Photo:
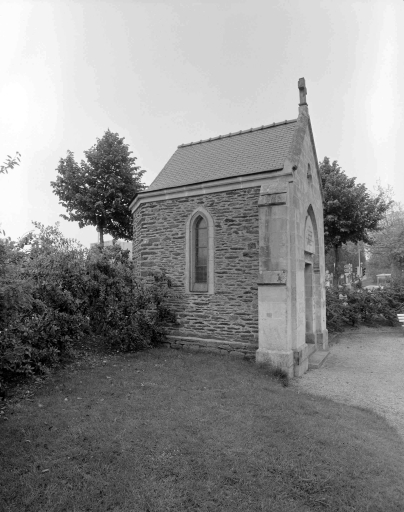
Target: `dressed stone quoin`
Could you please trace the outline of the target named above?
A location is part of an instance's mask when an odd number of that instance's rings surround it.
[[[167,343],[171,346],[182,346],[191,350],[204,350],[244,357],[255,357],[257,362],[269,363],[282,367],[291,376],[300,376],[308,369],[308,356],[317,350],[327,350],[328,344],[325,315],[325,278],[322,191],[318,163],[306,98],[305,79],[301,78],[298,83],[300,98],[298,118],[267,125],[178,146],[176,151],[148,189],[137,194],[131,204],[134,226],[133,258],[138,276],[146,276],[149,270],[165,270],[177,292],[172,307],[178,318],[178,324],[170,328]]]

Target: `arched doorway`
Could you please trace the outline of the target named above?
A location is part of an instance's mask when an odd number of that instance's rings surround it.
[[[319,310],[321,298],[319,268],[319,253],[317,228],[312,207],[310,206],[308,209],[305,222],[304,237],[304,278],[305,300],[305,339],[308,344],[316,344],[316,333],[320,330],[319,319]]]
[[[314,316],[313,291],[313,267],[311,262],[305,261],[304,282],[305,280],[305,323],[306,343],[315,343],[314,330],[314,324],[313,320]]]

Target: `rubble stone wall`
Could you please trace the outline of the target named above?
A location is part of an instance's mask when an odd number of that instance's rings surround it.
[[[134,232],[133,257],[138,275],[145,276],[149,270],[164,270],[171,279],[177,296],[173,305],[180,325],[171,332],[177,336],[256,344],[258,337],[258,290],[259,240],[258,203],[260,187],[252,187],[197,196],[147,202],[140,205],[134,215]],[[186,292],[185,274],[186,258],[186,224],[188,219],[198,207],[203,207],[208,211],[214,221],[214,294]]]

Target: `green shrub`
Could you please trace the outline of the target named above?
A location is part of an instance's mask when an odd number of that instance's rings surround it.
[[[80,307],[85,301],[85,291],[82,285],[80,294],[77,289],[83,275],[85,252],[78,244],[63,238],[57,227],[46,228],[39,224],[35,224],[40,233],[29,235],[18,244],[5,240],[1,240],[0,281],[0,363],[0,379],[7,380],[19,375],[29,376],[34,373],[42,372],[56,363],[63,357],[71,353],[72,344],[83,336],[87,320],[81,312]]]
[[[172,296],[171,283],[164,273],[150,273],[146,282],[135,278],[133,263],[128,258],[127,251],[122,251],[119,246],[111,246],[102,250],[96,249],[90,252],[88,260],[89,284],[88,288],[89,304],[88,312],[92,329],[107,338],[110,349],[122,351],[132,351],[147,347],[160,341],[165,333],[164,325],[175,320],[167,305]]]
[[[281,382],[284,387],[288,387],[289,383],[289,378],[287,372],[283,369],[279,367],[275,367],[272,371],[272,375]]]
[[[21,275],[21,268],[25,255],[14,242],[8,239],[0,239],[0,331],[4,330],[14,317],[22,312],[30,309],[33,300],[32,293],[32,283]]]
[[[128,258],[128,252],[121,250],[119,246],[86,250],[76,242],[63,237],[57,226],[49,228],[36,223],[37,232],[29,235],[17,244],[7,240],[0,240],[0,382],[47,371],[66,357],[73,356],[75,346],[87,336],[94,335],[104,338],[111,350],[132,351],[147,347],[161,340],[165,333],[164,323],[175,320],[167,306],[172,294],[169,279],[163,274],[151,274],[147,283],[135,278],[133,263]]]
[[[338,289],[333,287],[328,287],[330,288],[326,288],[326,318],[327,328],[329,332],[339,332],[343,331],[345,323],[345,315],[344,302],[338,297],[342,294]]]
[[[346,289],[327,288],[326,293],[326,305],[327,327],[330,332],[341,332],[347,324],[353,326],[364,323],[386,322],[393,326],[397,321],[397,313],[404,312],[404,286],[402,282],[393,282],[390,288],[368,290],[364,288]]]

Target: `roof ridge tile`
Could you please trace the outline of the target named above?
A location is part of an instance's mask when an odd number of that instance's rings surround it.
[[[293,123],[297,121],[297,118],[292,120],[286,120],[281,122],[264,125],[256,128],[252,128],[245,130],[241,130],[237,132],[232,132],[225,135],[221,135],[207,139],[204,139],[199,141],[187,143],[182,144],[177,147],[178,149],[199,144],[212,141],[231,137],[243,134],[270,128],[277,126],[282,125]]]

